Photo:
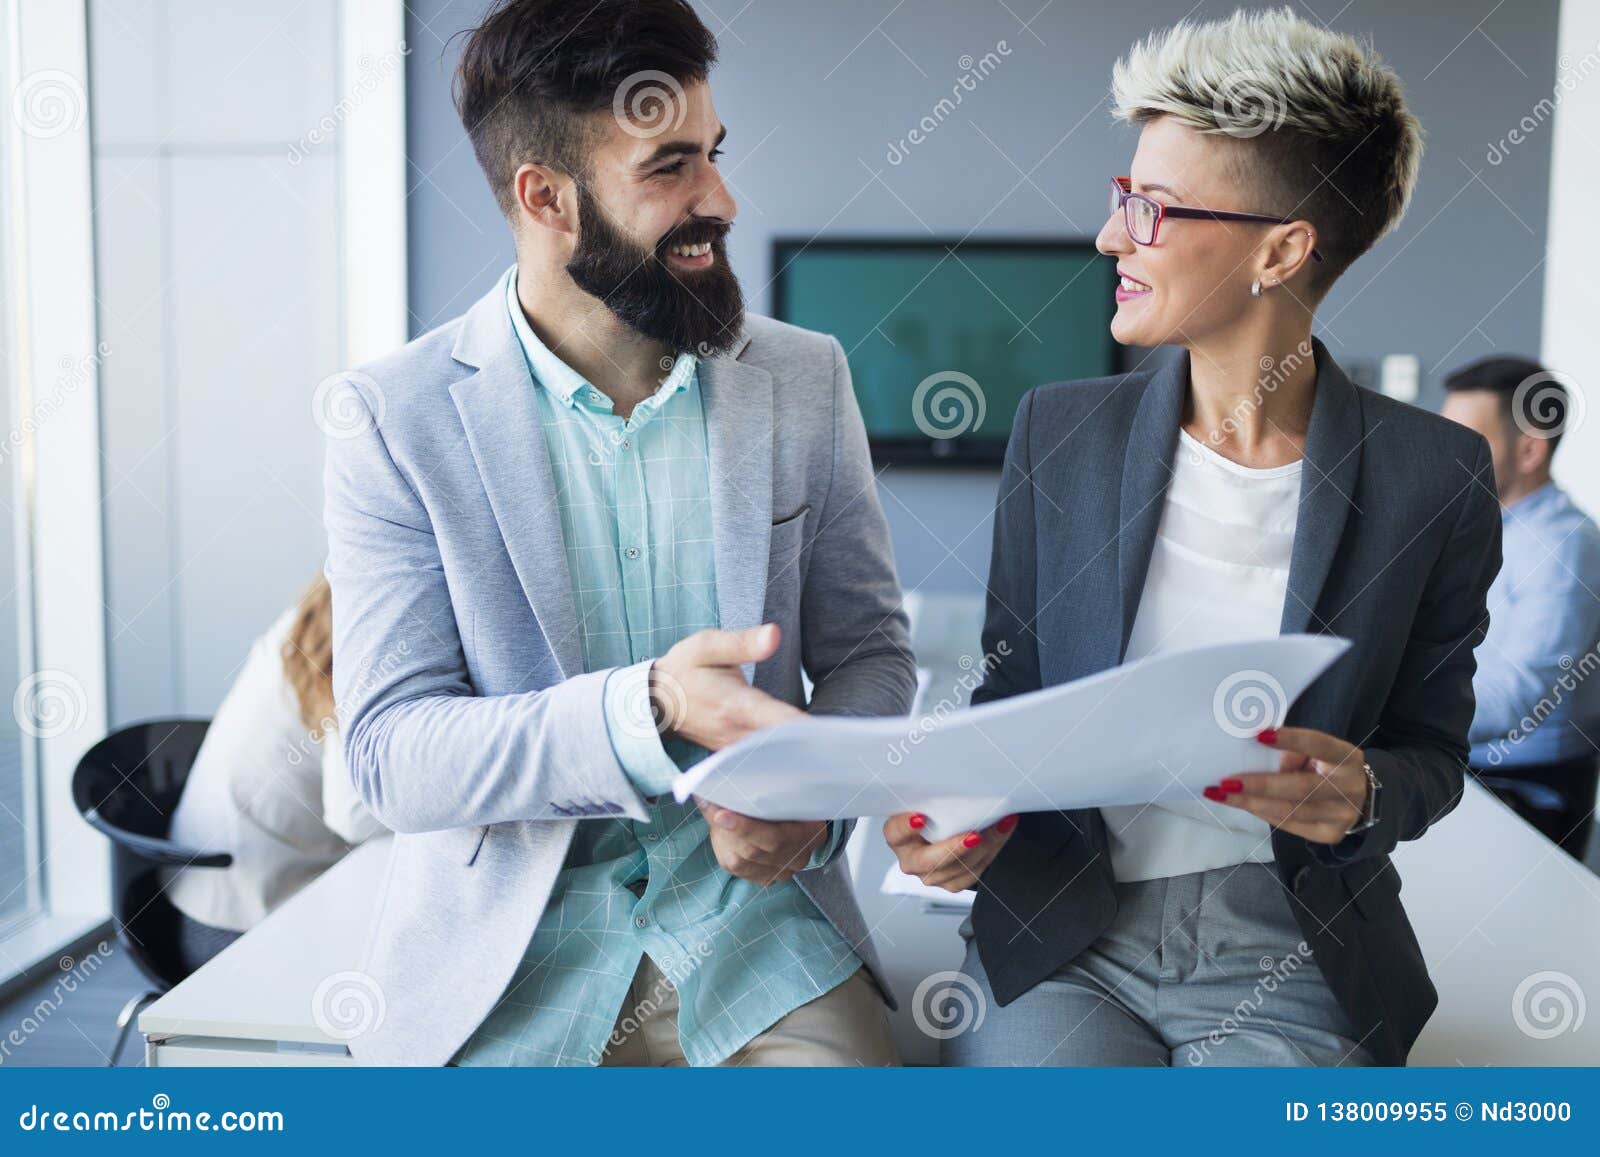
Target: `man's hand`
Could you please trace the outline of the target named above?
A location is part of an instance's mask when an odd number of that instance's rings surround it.
[[[780,629],[772,623],[740,631],[703,629],[679,641],[651,666],[649,683],[652,708],[661,729],[714,752],[757,730],[803,716],[801,710],[749,685],[740,670],[741,664],[762,661],[774,654],[780,642]]]
[[[1009,815],[981,832],[970,832],[931,844],[918,833],[927,821],[920,813],[906,813],[888,817],[883,828],[884,838],[896,855],[902,872],[917,878],[925,885],[942,888],[953,893],[973,887],[1007,842],[1018,821],[1018,815]]]
[[[1282,752],[1277,772],[1242,773],[1204,790],[1206,798],[1248,811],[1275,827],[1319,844],[1339,844],[1363,814],[1369,784],[1363,769],[1364,751],[1344,740],[1312,729],[1286,727],[1261,731],[1257,740]]]
[[[812,852],[829,837],[829,824],[824,821],[765,821],[749,817],[696,797],[696,802],[708,824],[713,851],[720,866],[733,875],[766,886],[784,882],[806,867]]]

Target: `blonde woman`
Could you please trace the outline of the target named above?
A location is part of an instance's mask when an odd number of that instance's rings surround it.
[[[358,844],[383,830],[362,804],[349,779],[337,734],[331,678],[331,603],[328,583],[320,573],[294,606],[287,610],[254,642],[238,676],[218,710],[199,751],[173,819],[172,839],[201,852],[226,851],[234,857],[231,867],[178,869],[168,881],[167,896],[185,918],[185,953],[191,966],[198,966],[277,907]]]
[[[1019,406],[1000,491],[983,651],[1007,656],[973,697],[976,703],[1038,689],[1174,649],[1303,631],[1343,636],[1354,645],[1259,741],[1281,753],[1277,772],[1228,775],[1186,802],[1037,814],[938,844],[920,840],[913,816],[892,817],[885,830],[906,871],[953,890],[977,885],[965,966],[988,1005],[982,1030],[945,1041],[949,1064],[1264,1065],[1400,1065],[1437,1002],[1388,854],[1399,841],[1417,839],[1460,800],[1473,706],[1474,648],[1484,636],[1486,591],[1500,564],[1500,521],[1489,449],[1481,435],[1353,385],[1311,330],[1328,287],[1402,218],[1418,173],[1422,137],[1395,76],[1367,46],[1280,9],[1161,31],[1136,47],[1113,71],[1116,112],[1140,131],[1129,175],[1108,181],[1109,213],[1097,244],[1121,269],[1112,334],[1127,345],[1183,347],[1168,368],[1037,388]],[[1150,703],[1150,727],[1163,727],[1162,703]]]

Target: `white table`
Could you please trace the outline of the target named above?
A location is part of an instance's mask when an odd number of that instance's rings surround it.
[[[1418,843],[1402,846],[1394,858],[1404,880],[1402,894],[1442,1000],[1409,1059],[1413,1065],[1600,1065],[1600,1007],[1573,1028],[1578,1002],[1600,1001],[1600,880],[1470,781],[1461,805]],[[150,1065],[349,1065],[346,1046],[318,1026],[312,1000],[330,977],[358,970],[389,849],[387,838],[358,849],[140,1016]],[[935,1063],[937,1044],[916,1030],[910,1015],[911,994],[922,977],[961,965],[960,912],[927,910],[921,901],[880,895],[876,888],[889,861],[875,821],[863,820],[850,850],[865,912],[902,1005],[895,1027],[903,1058],[912,1063]],[[1525,987],[1521,1025],[1512,1000]],[[1568,1029],[1543,1037],[1561,1024],[1565,1007]],[[1540,992],[1551,1018],[1540,1019]]]
[[[1600,878],[1561,850],[1470,778],[1460,805],[1421,840],[1401,846],[1392,857],[1403,879],[1401,896],[1440,994],[1440,1005],[1411,1052],[1410,1065],[1600,1065],[1600,1006],[1588,1011],[1578,1023],[1577,1011],[1590,1001],[1600,1002]]]
[[[362,845],[183,982],[145,1009],[137,1022],[147,1041],[146,1056],[149,1066],[291,1065],[302,1066],[352,1065],[346,1044],[320,1027],[313,1003],[320,989],[345,982],[359,986],[360,980],[341,980],[341,974],[356,973],[365,954],[371,916],[388,858],[391,840],[387,836]],[[360,987],[350,990],[359,999]]]

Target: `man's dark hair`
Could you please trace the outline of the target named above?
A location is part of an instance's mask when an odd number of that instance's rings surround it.
[[[1519,432],[1548,440],[1553,455],[1567,424],[1569,411],[1567,392],[1558,377],[1533,360],[1515,356],[1488,356],[1458,369],[1446,376],[1443,383],[1447,393],[1481,391],[1496,394],[1500,400],[1502,424],[1507,438],[1515,438]]]
[[[528,161],[549,165],[580,179],[586,174],[586,156],[591,143],[585,122],[587,115],[614,107],[620,91],[646,73],[664,74],[683,86],[706,79],[716,58],[717,41],[686,0],[500,0],[466,39],[454,81],[455,105],[501,209],[510,216],[516,207],[512,181],[518,167]]]

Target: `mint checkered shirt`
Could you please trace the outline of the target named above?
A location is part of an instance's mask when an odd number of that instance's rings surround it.
[[[606,1049],[642,955],[647,953],[679,992],[679,1043],[691,1065],[717,1065],[795,1008],[843,983],[861,964],[851,948],[793,881],[765,888],[730,875],[716,863],[707,826],[693,802],[678,805],[670,794],[672,779],[706,752],[628,724],[625,704],[640,702],[650,662],[688,634],[719,624],[711,526],[707,440],[695,358],[680,354],[659,389],[622,421],[607,398],[546,348],[528,324],[515,293],[515,267],[504,278],[508,309],[527,360],[553,473],[586,671],[614,668],[605,688],[607,723],[619,761],[648,804],[649,820],[581,820],[542,917],[505,993],[456,1058],[460,1065],[594,1065]],[[837,852],[843,826],[835,822],[830,837],[806,865],[819,867]],[[642,896],[628,888],[644,881]]]

